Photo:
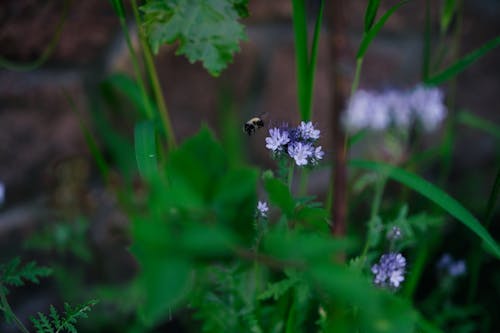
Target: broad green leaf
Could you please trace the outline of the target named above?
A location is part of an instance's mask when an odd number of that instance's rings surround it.
[[[185,55],[191,62],[202,61],[204,66],[212,75],[217,76],[232,60],[233,54],[240,50],[239,41],[246,38],[243,25],[238,22],[241,14],[245,14],[245,1],[225,0],[148,0],[141,8],[144,14],[144,26],[151,46],[154,52],[158,52],[160,45],[166,43],[178,43],[177,54]]]
[[[497,36],[484,44],[480,47],[474,51],[466,55],[447,68],[440,72],[423,81],[429,85],[438,85],[452,78],[460,73],[466,69],[480,58],[491,50],[495,48],[500,45],[500,36]]]
[[[264,181],[265,188],[268,194],[270,202],[275,205],[279,207],[288,217],[292,216],[295,205],[294,200],[287,185],[281,181],[275,178],[269,178]]]
[[[397,167],[384,163],[372,161],[352,160],[348,164],[353,167],[367,169],[383,173],[389,177],[406,185],[437,204],[451,215],[461,222],[483,240],[488,248],[498,258],[500,258],[500,248],[497,243],[476,218],[463,206],[457,201],[437,187],[419,176]]]
[[[158,174],[158,168],[156,152],[156,135],[153,121],[143,121],[135,125],[134,133],[135,149],[135,155],[139,172],[142,177],[147,180],[150,180]]]
[[[378,9],[380,2],[380,0],[370,0],[367,6],[364,23],[364,30],[367,34],[372,27],[378,10]]]
[[[409,0],[403,0],[398,3],[390,8],[372,27],[367,33],[365,33],[359,47],[356,58],[359,59],[363,58],[369,46],[373,39],[374,39],[390,16],[399,8]]]
[[[500,140],[500,127],[494,123],[488,120],[478,116],[470,112],[464,111],[460,111],[457,117],[458,121],[463,124],[482,131],[494,137],[498,140]]]

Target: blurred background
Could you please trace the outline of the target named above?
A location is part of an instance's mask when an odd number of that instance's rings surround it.
[[[63,1],[3,0],[0,5],[0,53],[2,64],[0,71],[0,181],[6,190],[0,208],[0,257],[3,261],[17,254],[52,265],[53,260],[65,268],[56,269],[58,280],[17,291],[12,295],[12,303],[21,318],[59,302],[59,293],[68,297],[78,284],[120,283],[132,277],[136,268],[133,260],[127,250],[126,219],[100,179],[80,126],[83,122],[92,130],[103,147],[133,141],[133,124],[137,114],[127,95],[127,75],[133,77],[132,65],[119,22],[109,2],[100,0],[72,1],[66,9]],[[251,117],[265,113],[269,126],[286,122],[296,124],[299,119],[297,108],[291,0],[249,0],[250,17],[244,21],[248,34],[233,62],[218,78],[211,77],[199,63],[191,64],[183,57],[176,56],[174,47],[164,46],[156,58],[157,69],[178,142],[195,133],[206,122],[218,135],[222,135],[228,118],[233,126],[240,126]],[[410,1],[396,12],[387,22],[366,55],[359,88],[378,90],[411,88],[421,80],[425,1]],[[500,162],[498,136],[491,136],[458,124],[446,191],[474,212],[482,212]],[[349,86],[354,74],[356,51],[362,36],[365,1],[346,1],[346,51],[340,59],[332,59],[331,15],[327,10],[320,41],[312,120],[322,132],[321,143],[329,153],[332,149],[331,116],[333,87],[332,68],[339,68],[344,83]],[[465,110],[500,125],[500,110],[497,98],[500,91],[500,48],[496,48],[458,76],[452,112]],[[465,55],[500,33],[500,1],[496,0],[464,1],[463,21],[459,22],[461,30],[456,55]],[[244,133],[234,139],[241,148],[241,158],[263,168],[273,164],[264,145],[267,128],[248,138]],[[104,150],[106,158],[132,173],[134,159],[124,151],[119,153]],[[316,173],[310,183],[313,193],[324,194],[327,190],[329,170]],[[438,50],[439,18],[440,4],[432,1],[432,48]],[[45,55],[46,61],[28,70],[13,70],[14,64],[29,63]],[[308,1],[312,28],[320,2]],[[430,148],[439,137],[438,132],[425,139],[425,145]],[[397,1],[381,1],[381,13]],[[121,136],[110,135],[110,128],[117,129]],[[444,85],[445,94],[456,87]],[[443,62],[452,63],[453,53]],[[492,233],[498,235],[498,226],[493,226]],[[130,24],[130,31],[135,37],[135,27]],[[0,332],[8,332],[2,323]],[[443,36],[451,41],[454,35]]]

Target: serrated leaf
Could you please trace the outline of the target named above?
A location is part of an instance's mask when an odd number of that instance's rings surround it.
[[[144,13],[144,22],[146,33],[153,51],[157,53],[161,44],[178,42],[177,54],[185,55],[191,62],[202,61],[204,66],[212,75],[217,76],[232,60],[233,54],[240,50],[239,41],[246,38],[244,27],[238,21],[241,15],[246,15],[246,1],[238,0],[172,0],[168,1],[158,0],[149,0],[141,8]]]

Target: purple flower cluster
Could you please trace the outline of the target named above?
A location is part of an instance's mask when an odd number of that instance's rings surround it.
[[[466,265],[464,261],[462,260],[454,260],[453,257],[448,254],[444,254],[438,262],[437,265],[438,270],[452,277],[457,277],[465,274],[466,272]]]
[[[321,147],[315,145],[320,136],[320,131],[313,126],[311,122],[301,122],[299,126],[295,128],[291,128],[286,125],[279,127],[271,128],[269,131],[270,136],[266,138],[266,147],[273,152],[274,156],[285,156],[287,155],[294,160],[297,166],[314,165],[323,158],[324,154]]]
[[[402,254],[398,253],[390,252],[390,253],[382,255],[378,263],[373,265],[371,269],[372,273],[375,275],[374,280],[375,284],[383,287],[387,287],[398,288],[404,280],[405,271],[406,267],[406,260]]]
[[[357,91],[350,99],[343,115],[343,122],[347,131],[354,132],[363,129],[368,129],[376,131],[384,131],[392,125],[397,128],[404,130],[408,129],[412,122],[416,121],[428,132],[432,131],[440,125],[446,116],[447,110],[444,104],[444,96],[441,90],[437,88],[418,85],[414,89],[407,91],[390,90],[382,93],[378,93],[361,90]]]
[[[257,210],[256,215],[258,216],[256,217],[267,218],[267,213],[269,210],[269,208],[267,202],[263,201],[258,201]]]

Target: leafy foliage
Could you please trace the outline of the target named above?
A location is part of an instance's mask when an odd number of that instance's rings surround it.
[[[37,333],[58,333],[63,332],[78,333],[75,325],[79,319],[87,318],[91,308],[97,304],[97,300],[93,300],[73,307],[67,303],[64,304],[64,311],[61,315],[52,304],[48,316],[42,313],[38,312],[38,318],[34,317],[30,318],[35,328]]]
[[[144,14],[144,25],[153,51],[158,52],[160,44],[178,42],[177,54],[184,54],[191,62],[202,61],[204,66],[212,75],[217,76],[227,65],[232,59],[233,54],[239,50],[239,41],[246,38],[243,25],[238,22],[240,18],[249,15],[246,8],[247,0],[148,0],[141,8]]]
[[[8,293],[7,292],[6,286],[13,286],[17,287],[25,285],[25,281],[29,281],[38,284],[39,282],[39,278],[48,276],[52,273],[51,269],[47,267],[39,266],[33,261],[28,263],[24,265],[21,265],[21,261],[18,256],[7,263],[0,266],[0,284],[2,287],[4,293]]]

